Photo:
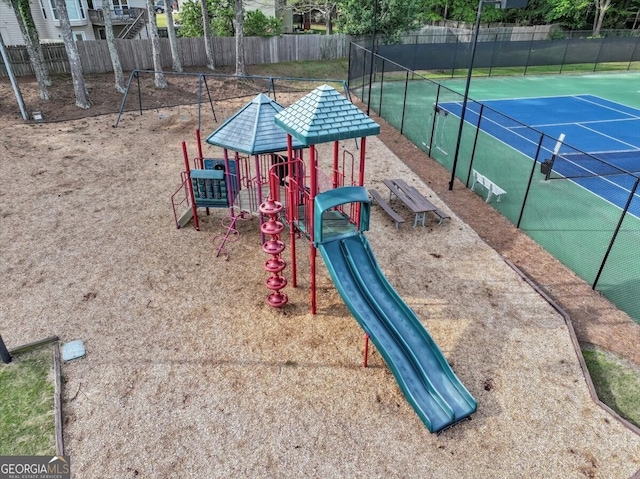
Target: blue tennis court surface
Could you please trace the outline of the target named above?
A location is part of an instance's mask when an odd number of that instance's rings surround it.
[[[623,209],[635,181],[634,177],[623,173],[628,172],[640,174],[640,110],[592,95],[577,95],[512,99],[485,100],[480,103],[469,101],[465,115],[465,121],[530,157],[541,161],[550,158],[558,140],[564,134],[564,139],[553,167],[554,177],[568,178]],[[461,102],[438,103],[439,111],[449,112],[459,117],[462,110]],[[542,150],[536,159],[539,143]],[[640,217],[640,211],[633,211],[634,215]],[[640,205],[639,200],[633,203]]]

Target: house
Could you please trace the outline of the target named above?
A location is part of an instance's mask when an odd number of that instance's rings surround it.
[[[245,11],[260,10],[266,16],[279,18],[282,22],[282,33],[292,33],[294,30],[294,16],[292,6],[287,6],[287,0],[243,0],[243,7]]]
[[[78,40],[93,40],[106,38],[104,27],[104,14],[101,0],[66,0],[67,9],[74,37]],[[115,36],[121,38],[147,38],[147,33],[145,28],[148,18],[145,0],[110,0],[112,8],[110,12]],[[30,3],[33,18],[42,42],[62,42],[62,35],[59,21],[57,17],[54,0],[35,0]],[[24,45],[24,40],[14,14],[8,2],[0,1],[0,33],[5,45]]]

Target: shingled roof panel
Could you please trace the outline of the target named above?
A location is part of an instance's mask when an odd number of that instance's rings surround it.
[[[285,151],[287,147],[287,136],[285,131],[275,125],[274,116],[285,108],[280,104],[261,93],[243,107],[206,138],[207,143],[242,153],[253,155]],[[305,146],[300,142],[293,138],[293,148],[298,149]]]
[[[326,84],[315,89],[307,95],[289,107],[277,113],[273,122],[306,146],[326,142],[379,134],[380,129],[379,125],[361,111],[334,89]]]

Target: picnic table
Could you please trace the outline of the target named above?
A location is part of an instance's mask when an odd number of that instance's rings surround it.
[[[415,188],[407,184],[404,180],[398,179],[387,179],[382,181],[390,192],[389,199],[391,200],[394,195],[403,202],[406,207],[414,213],[414,228],[419,222],[424,226],[427,212],[432,212],[438,216],[441,221],[446,218],[450,218],[447,214],[441,211],[426,198]]]

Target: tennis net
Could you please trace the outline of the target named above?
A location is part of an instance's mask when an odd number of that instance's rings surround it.
[[[561,153],[555,157],[545,160],[546,166],[549,170],[548,179],[561,179],[599,177],[603,176],[624,175],[640,176],[640,150],[627,150],[623,151],[592,153],[577,152]]]

